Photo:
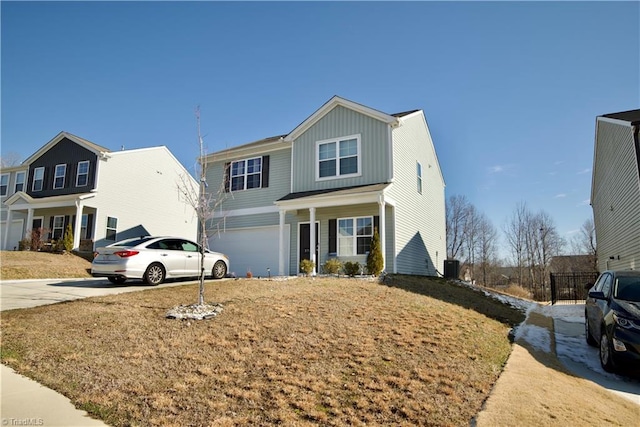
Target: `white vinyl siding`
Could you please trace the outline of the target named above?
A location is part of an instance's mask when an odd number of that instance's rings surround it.
[[[32,185],[32,191],[36,192],[41,191],[42,191],[43,187],[44,177],[44,167],[39,167],[34,169],[34,177]]]
[[[26,171],[16,172],[16,180],[14,188],[14,193],[16,193],[20,191],[24,191],[25,185],[26,175]]]
[[[66,171],[66,164],[60,164],[55,166],[54,180],[53,185],[53,189],[59,189],[64,188]]]
[[[89,161],[82,161],[78,163],[78,166],[75,185],[78,187],[86,186],[88,184],[88,180],[90,163]]]

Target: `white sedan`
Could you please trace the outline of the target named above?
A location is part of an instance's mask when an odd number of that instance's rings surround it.
[[[201,265],[201,249],[199,245],[191,241],[177,237],[155,237],[147,236],[143,237],[125,240],[97,249],[92,264],[91,274],[95,277],[107,277],[111,283],[122,284],[128,279],[141,279],[151,285],[158,285],[168,278],[200,277]],[[226,255],[204,249],[204,274],[218,280],[226,276],[229,266],[229,261]]]

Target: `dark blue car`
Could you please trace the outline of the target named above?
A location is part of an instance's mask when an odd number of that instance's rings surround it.
[[[595,284],[589,291],[585,306],[585,332],[587,343],[593,346],[599,346],[600,361],[603,368],[610,373],[619,370],[640,372],[640,271],[605,271],[599,277]]]

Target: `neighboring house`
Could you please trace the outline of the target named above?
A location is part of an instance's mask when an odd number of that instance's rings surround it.
[[[18,166],[1,169],[1,243],[4,250],[15,250],[20,240],[31,236],[31,230],[42,228],[45,232],[42,237],[46,241],[60,239],[64,235],[67,224],[71,224],[74,235],[73,248],[91,251],[96,247],[109,244],[121,239],[143,235],[176,235],[192,239],[196,239],[198,222],[194,208],[179,200],[178,183],[184,177],[197,188],[197,183],[165,146],[114,152],[67,132],[61,132]]]
[[[425,275],[442,273],[446,250],[444,181],[424,114],[420,109],[391,115],[335,96],[288,134],[269,138],[217,152],[205,157],[209,193],[218,192],[224,199],[208,227],[210,248],[229,254],[235,274],[245,275],[248,270],[255,276],[298,274],[300,261],[307,258],[316,261],[316,272],[322,272],[321,266],[330,258],[365,264],[374,229],[379,229],[386,272]]]
[[[640,144],[639,140],[640,110],[633,110],[618,113],[608,114],[597,117],[596,123],[594,159],[591,199],[591,204],[593,208],[597,247],[598,266],[600,271],[608,269],[640,269]]]

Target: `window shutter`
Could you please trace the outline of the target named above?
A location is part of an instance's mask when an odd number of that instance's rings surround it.
[[[267,188],[269,185],[269,161],[270,159],[268,155],[262,157],[262,188]]]
[[[75,221],[76,215],[74,215],[71,217],[72,233],[75,233]],[[66,227],[65,225],[65,229],[66,231]]]
[[[86,233],[87,233],[86,237],[87,239],[91,239],[92,238],[93,224],[93,214],[88,214],[87,225],[87,229]]]
[[[49,229],[48,238],[49,240],[52,239],[53,235],[53,232],[54,216],[51,216],[50,219]]]
[[[374,226],[374,230],[376,230],[377,229],[379,234],[380,234],[380,230],[379,226],[380,218],[379,216],[374,216],[373,218]]]
[[[230,170],[231,164],[230,162],[226,162],[224,166],[224,191],[228,193],[230,190]]]
[[[64,218],[63,235],[64,237],[64,234],[69,223],[70,217],[67,215],[65,215]]]
[[[337,219],[330,219],[329,222],[329,235],[328,239],[329,253],[337,253]]]

